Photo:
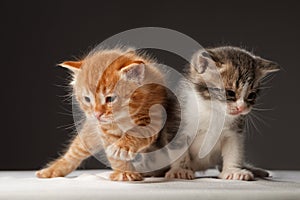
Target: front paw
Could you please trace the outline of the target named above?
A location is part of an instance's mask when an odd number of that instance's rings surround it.
[[[165,178],[171,179],[175,178],[180,179],[185,179],[190,180],[195,178],[195,175],[193,171],[189,169],[178,168],[176,169],[171,169],[165,174]]]
[[[254,175],[249,171],[245,169],[235,168],[231,168],[233,169],[226,169],[221,172],[219,176],[219,178],[223,179],[232,180],[242,180],[247,181],[254,180]]]
[[[53,167],[49,167],[44,169],[43,169],[36,172],[35,175],[39,178],[47,178],[62,177],[64,176],[64,173],[59,169]]]
[[[54,162],[46,168],[40,170],[35,173],[35,175],[39,178],[50,178],[59,177],[63,177],[70,173],[71,172],[75,169],[75,166],[71,163],[70,163],[63,159],[60,159]]]
[[[131,172],[127,172],[115,171],[111,174],[110,175],[110,180],[115,181],[142,181],[143,179],[144,178],[140,175],[142,174]]]
[[[108,146],[105,152],[106,152],[107,156],[119,160],[123,160],[127,161],[132,160],[136,157],[137,153],[130,148],[125,146],[121,146],[117,144],[113,144],[109,146]]]

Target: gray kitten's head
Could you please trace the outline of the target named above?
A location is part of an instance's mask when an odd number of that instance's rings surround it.
[[[222,47],[214,48],[198,51],[193,57],[191,61],[191,66],[189,70],[189,77],[195,84],[198,92],[203,98],[208,100],[212,98],[227,104],[227,115],[239,116],[248,114],[255,103],[258,94],[261,81],[267,74],[278,71],[279,67],[276,63],[261,58],[243,49],[235,47],[226,46]]]

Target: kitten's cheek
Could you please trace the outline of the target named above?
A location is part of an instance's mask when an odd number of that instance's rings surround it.
[[[247,115],[249,112],[250,114],[251,108],[248,108],[244,110],[242,114],[243,115]]]
[[[235,112],[234,106],[233,106],[229,104],[227,104],[226,114],[231,115],[234,110]]]

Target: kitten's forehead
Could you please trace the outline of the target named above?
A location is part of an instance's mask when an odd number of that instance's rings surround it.
[[[122,85],[121,73],[121,69],[133,62],[135,60],[131,52],[119,55],[109,62],[108,61],[107,65],[103,71],[98,81],[97,86],[96,93],[101,93],[105,95],[112,93],[113,93],[117,85],[121,83]]]
[[[224,81],[225,87],[236,89],[242,89],[246,83],[247,85],[248,83],[248,87],[252,87],[255,83],[256,73],[256,62],[252,55],[251,56],[248,52],[232,50],[224,50],[220,52],[216,51],[217,55],[218,61],[222,63],[223,69],[222,71],[221,69],[221,75]]]
[[[239,97],[242,98],[244,98],[246,96],[249,86],[249,82],[247,82],[242,86],[240,88]]]
[[[113,87],[113,83],[117,81],[117,77],[113,75],[113,70],[110,70],[112,63],[125,53],[118,50],[107,50],[105,51],[99,51],[87,56],[84,60],[83,66],[81,71],[77,77],[77,82],[78,82],[77,86],[84,86],[93,93],[100,93],[105,94],[110,91]]]

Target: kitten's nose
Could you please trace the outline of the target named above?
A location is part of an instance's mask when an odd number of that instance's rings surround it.
[[[100,119],[101,117],[104,113],[102,112],[96,111],[95,110],[94,115],[97,119]]]
[[[241,106],[237,106],[237,111],[240,112],[244,111],[245,110],[245,106],[243,105]]]

